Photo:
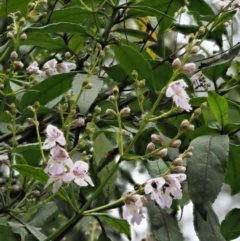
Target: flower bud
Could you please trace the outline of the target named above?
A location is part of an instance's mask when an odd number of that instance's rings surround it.
[[[115,86],[113,89],[113,95],[116,96],[119,94],[119,90],[118,86]]]
[[[13,128],[12,125],[8,124],[7,127],[8,130],[12,132]]]
[[[144,78],[143,80],[139,81],[139,88],[143,88],[145,86],[145,82],[146,82]]]
[[[198,46],[194,46],[191,50],[190,52],[191,54],[195,54],[199,52],[200,48]]]
[[[65,54],[65,58],[68,59],[71,57],[71,53],[70,52],[66,52]]]
[[[161,136],[156,134],[152,134],[151,137],[152,142],[159,143],[163,143],[164,141],[164,140]]]
[[[196,127],[192,124],[191,123],[188,127],[188,131],[193,131],[195,128]]]
[[[26,33],[22,33],[20,36],[20,40],[26,40],[27,38],[27,37]]]
[[[173,168],[173,172],[180,173],[185,173],[186,169],[186,167],[182,166],[177,166]]]
[[[189,37],[189,38],[188,42],[191,43],[195,38],[194,34],[190,34]]]
[[[20,69],[24,67],[24,64],[20,61],[14,61],[13,63],[15,67],[20,68]]]
[[[183,120],[180,126],[180,130],[187,130],[189,125],[190,124],[188,120],[184,119],[186,120]]]
[[[27,121],[31,124],[35,124],[34,120],[31,118],[27,118]]]
[[[100,115],[96,115],[98,116],[95,116],[95,123],[101,120],[101,116]]]
[[[116,115],[116,112],[112,109],[108,109],[105,111],[107,112],[105,113],[110,115],[111,114]]]
[[[133,79],[137,80],[138,78],[138,74],[136,70],[133,70],[132,75]]]
[[[194,111],[193,116],[194,118],[198,118],[201,114],[201,108],[198,108]]]
[[[199,36],[204,34],[206,30],[207,29],[203,26],[201,26],[198,31],[198,34]]]
[[[27,109],[32,112],[35,112],[35,108],[32,106],[28,106]]]
[[[187,150],[187,152],[191,152],[195,149],[194,148],[193,146],[189,146]]]
[[[171,163],[175,166],[182,166],[183,162],[183,159],[180,157],[178,157]]]
[[[74,127],[78,127],[86,125],[85,124],[85,118],[84,117],[80,117],[76,119],[71,122],[71,126]]]
[[[187,152],[184,157],[187,158],[191,157],[193,155],[192,152]]]
[[[183,73],[187,74],[191,73],[195,71],[196,67],[195,63],[189,63],[185,64],[181,69],[180,72]]]
[[[156,152],[156,156],[161,158],[166,156],[168,154],[168,150],[169,149],[165,148],[161,150],[157,153]]]
[[[110,95],[108,99],[113,102],[116,100],[116,97],[112,95],[111,96]]]
[[[173,142],[170,147],[179,148],[181,144],[181,140],[178,139],[174,141]]]
[[[85,89],[90,89],[94,86],[93,85],[92,83],[88,83],[85,87]]]
[[[10,55],[10,58],[14,60],[16,60],[18,57],[18,55],[16,51],[12,51]]]
[[[7,38],[12,39],[14,39],[14,35],[13,32],[9,31],[8,33],[7,31]]]
[[[174,61],[172,62],[172,66],[174,70],[178,69],[181,65],[181,60],[178,58],[174,59]]]
[[[94,113],[98,114],[101,113],[101,107],[99,107],[98,105],[94,107]]]
[[[155,150],[155,144],[152,142],[151,142],[147,145],[146,149],[146,153],[147,153],[151,152]]]
[[[201,104],[200,107],[202,109],[206,108],[207,107],[207,103],[205,102]]]
[[[122,114],[129,114],[131,111],[132,110],[128,107],[123,108],[120,112]]]
[[[34,106],[35,109],[39,108],[40,104],[38,101],[36,101],[33,106]]]

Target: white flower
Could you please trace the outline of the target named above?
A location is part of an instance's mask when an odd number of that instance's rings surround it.
[[[76,64],[75,63],[67,62],[63,62],[57,65],[57,69],[59,73],[66,73],[70,72],[70,71],[75,69],[76,68]]]
[[[230,1],[228,0],[214,0],[211,2],[215,4],[216,3],[220,5],[220,6],[224,6],[224,7],[230,3]]]
[[[68,167],[68,169],[72,169],[73,167],[73,163],[71,159],[69,157],[67,152],[62,148],[57,145],[56,146],[52,148],[50,152],[51,156],[51,157],[48,162],[47,166],[44,171],[53,175],[57,175],[67,171],[66,167]]]
[[[125,202],[126,204],[123,211],[123,218],[125,219],[129,219],[130,216],[131,218],[130,222],[134,225],[135,223],[139,225],[141,222],[144,217],[145,219],[146,212],[144,208],[144,205],[146,201],[146,199],[143,195],[139,195],[137,194],[126,198]]]
[[[47,70],[45,71],[47,76],[52,76],[58,74],[59,74],[56,68],[57,62],[57,60],[55,59],[54,59],[47,61],[43,66],[44,70],[45,69]]]
[[[51,175],[46,184],[44,187],[44,189],[48,187],[51,183],[54,183],[53,186],[52,192],[54,193],[58,191],[65,181],[65,183],[70,183],[72,180],[72,175],[68,172],[63,172],[63,173],[52,175]]]
[[[151,193],[151,199],[156,201],[157,204],[162,208],[168,207],[169,208],[171,207],[173,198],[176,199],[180,199],[182,198],[182,194],[181,185],[180,183],[186,179],[186,175],[184,174],[171,174],[166,176],[158,178],[153,179],[149,179],[146,183],[144,189],[145,193],[147,194]]]
[[[54,126],[50,124],[49,124],[46,129],[47,137],[43,144],[42,149],[49,149],[53,147],[58,143],[63,146],[66,144],[66,141],[61,130],[60,130]]]
[[[187,88],[188,86],[185,82],[185,81],[181,79],[182,80],[173,81],[175,82],[170,83],[167,89],[166,94],[167,97],[172,97],[174,102],[177,105],[175,106],[185,109],[188,113],[191,109],[192,111],[192,107],[189,104],[189,97],[185,90],[186,86]]]
[[[29,65],[29,66],[26,70],[28,74],[37,74],[39,70],[38,64],[35,60],[33,63]]]
[[[77,185],[82,186],[87,186],[89,183],[91,186],[95,186],[94,185],[89,175],[88,174],[88,164],[86,162],[80,161],[78,161],[74,163],[74,166],[71,171],[74,177],[74,181]]]

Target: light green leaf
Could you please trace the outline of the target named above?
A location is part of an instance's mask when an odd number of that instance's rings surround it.
[[[161,159],[157,159],[159,160],[148,161],[146,167],[149,174],[152,178],[154,178],[161,175],[162,174],[166,171],[167,171],[168,167],[165,162]]]
[[[38,239],[36,240],[43,241],[47,238],[44,234],[39,231],[39,229],[26,223],[25,222],[25,226],[27,230],[37,238]]]
[[[86,114],[94,101],[98,95],[103,85],[103,80],[98,78],[96,75],[92,75],[89,79],[89,83],[90,83],[94,86],[90,89],[86,89],[82,94],[77,104],[78,104],[79,107],[82,114]],[[84,80],[87,78],[87,74],[76,74],[72,83],[72,88],[75,98],[77,98]]]
[[[228,122],[228,105],[227,100],[223,97],[212,91],[210,91],[209,93],[208,91],[208,96],[207,100],[208,104],[213,112],[215,116],[216,119],[223,129],[224,127]]]
[[[0,241],[19,241],[19,236],[15,235],[12,230],[11,227],[1,224],[0,225]]]
[[[28,233],[27,230],[26,230],[24,225],[20,223],[10,222],[8,222],[8,223],[11,228],[13,233],[19,234],[21,238],[21,241],[25,241],[25,238]]]
[[[224,179],[227,163],[229,143],[229,139],[227,135],[220,136],[204,136],[198,137],[189,144],[194,147],[193,156],[188,159],[187,164],[187,177],[189,189],[189,194],[192,201],[201,215],[205,220],[207,217],[207,213],[212,204],[215,200],[221,189]]]

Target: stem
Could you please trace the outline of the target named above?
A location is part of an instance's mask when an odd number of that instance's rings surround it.
[[[71,183],[70,186],[70,190],[71,196],[73,200],[73,204],[75,208],[75,210],[78,210],[78,203],[76,199],[75,193],[74,192],[73,183]]]
[[[121,117],[121,112],[120,114],[117,101],[117,97],[115,100],[115,106],[117,119],[119,131],[117,134],[118,143],[119,153],[121,157],[123,154],[123,147],[122,132]]]

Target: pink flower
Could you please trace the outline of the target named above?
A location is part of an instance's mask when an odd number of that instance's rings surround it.
[[[63,62],[57,65],[57,69],[59,73],[66,73],[70,72],[70,71],[75,69],[76,68],[76,64],[75,63],[67,62]]]
[[[86,162],[80,161],[78,161],[74,163],[74,166],[71,171],[73,176],[74,176],[74,181],[77,185],[82,186],[87,186],[89,183],[91,186],[95,186],[94,185],[89,175],[88,174],[88,164]]]
[[[145,193],[147,194],[151,193],[151,199],[156,201],[157,204],[162,208],[168,207],[169,208],[171,207],[173,198],[176,199],[180,199],[182,198],[182,194],[181,185],[180,183],[186,179],[186,175],[184,174],[171,174],[166,176],[158,178],[153,179],[149,179],[146,183],[144,189]]]
[[[66,141],[61,130],[60,130],[54,126],[50,124],[49,124],[46,129],[47,137],[43,144],[42,149],[49,149],[53,147],[58,143],[63,146],[66,144]]]
[[[45,71],[47,76],[52,76],[58,74],[59,74],[56,68],[57,62],[57,60],[55,59],[54,59],[47,61],[43,66],[44,70],[45,69],[47,70]]]
[[[69,157],[67,152],[62,148],[57,145],[56,146],[52,148],[50,152],[51,156],[51,157],[48,162],[47,166],[44,171],[53,175],[58,175],[68,170],[67,169],[72,169],[73,167],[73,163],[71,159]]]
[[[185,90],[186,87],[188,87],[184,80],[177,80],[179,81],[175,81],[171,83],[170,83],[167,89],[166,94],[167,97],[172,97],[174,102],[176,105],[176,106],[184,109],[188,112],[193,109],[192,108],[189,104],[189,97]]]
[[[28,74],[37,74],[39,70],[38,64],[35,60],[33,63],[29,65],[29,66],[26,70]]]
[[[134,226],[135,223],[139,225],[141,222],[144,217],[145,219],[146,212],[144,209],[144,205],[146,201],[146,199],[143,195],[139,195],[137,194],[126,198],[125,202],[126,204],[123,211],[123,218],[127,220],[130,216],[131,218],[131,222]]]

